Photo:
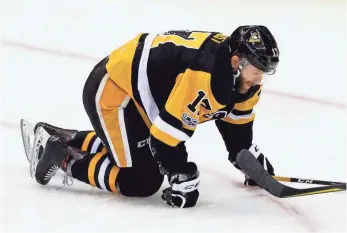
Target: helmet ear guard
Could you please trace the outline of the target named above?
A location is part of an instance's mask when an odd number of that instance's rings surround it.
[[[247,60],[247,58],[241,56],[239,64],[239,67],[240,71],[246,66],[251,63]]]

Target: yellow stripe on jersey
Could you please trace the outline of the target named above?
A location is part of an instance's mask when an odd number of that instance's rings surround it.
[[[102,116],[98,116],[103,119],[105,127],[104,131],[110,136],[106,139],[111,149],[113,155],[119,167],[126,167],[130,164],[127,164],[131,162],[127,160],[122,134],[120,126],[120,122],[119,109],[123,107],[122,105],[123,101],[127,98],[127,94],[116,85],[112,79],[108,79],[104,87],[99,103],[101,111]]]
[[[96,133],[95,131],[88,133],[86,137],[83,142],[81,149],[83,151],[87,151],[89,145],[91,140],[93,137],[94,135],[95,137]]]
[[[132,40],[112,52],[109,57],[109,60],[106,66],[107,71],[113,81],[129,95],[133,97],[131,80],[132,74],[132,64],[136,49],[138,45],[139,40],[142,34],[139,34]]]
[[[234,124],[239,124],[237,125],[249,123],[255,119],[255,113],[253,109],[253,112],[251,114],[243,115],[233,115],[233,112],[229,113],[227,117],[221,119],[221,120]],[[239,111],[247,111],[251,110],[255,107],[259,100],[259,92],[261,91],[262,85],[257,92],[249,99],[245,101],[240,103],[236,103],[234,109],[238,110]]]
[[[254,120],[255,118],[255,113],[253,113],[250,117],[246,118],[238,119],[233,119],[228,115],[227,117],[220,119],[222,120],[230,123],[239,125],[241,124],[245,124],[250,122]]]
[[[152,125],[150,132],[154,137],[168,145],[173,146],[171,147],[177,146],[180,141],[169,134],[166,133],[161,130],[154,124],[155,125]]]
[[[148,128],[149,129],[150,129],[152,124],[151,123],[148,117],[142,107],[133,99],[134,102],[137,109],[145,123]]]
[[[90,185],[96,187],[96,184],[94,176],[95,176],[95,172],[97,163],[98,163],[103,156],[107,156],[106,153],[106,149],[103,149],[102,151],[94,155],[93,159],[90,162],[88,168],[88,177]]]
[[[203,32],[192,32],[187,39],[181,36],[176,34],[172,34],[164,35],[163,34],[156,36],[152,44],[152,48],[158,47],[161,44],[170,43],[170,42],[176,45],[177,46],[183,46],[188,48],[197,49],[198,49],[207,38],[207,37],[211,35],[211,33]]]

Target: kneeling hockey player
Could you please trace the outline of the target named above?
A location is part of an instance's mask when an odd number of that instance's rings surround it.
[[[279,50],[273,35],[264,25],[239,26],[229,37],[217,32],[186,31],[170,31],[163,34],[140,34],[99,62],[91,72],[85,84],[83,94],[83,103],[95,131],[80,131],[60,128],[41,122],[35,125],[36,137],[45,137],[40,132],[43,128],[51,136],[38,141],[35,167],[35,176],[38,183],[46,185],[59,168],[69,176],[96,187],[127,196],[145,197],[156,193],[161,186],[164,176],[168,176],[170,187],[163,191],[162,198],[168,205],[182,208],[195,206],[198,200],[199,172],[195,162],[187,162],[185,143],[193,134],[199,123],[214,120],[229,153],[229,161],[240,170],[235,158],[240,149],[249,149],[265,167],[270,174],[274,174],[273,167],[256,146],[252,144],[253,136],[252,126],[255,115],[254,108],[260,97],[262,85],[265,76],[274,73],[279,60]],[[246,177],[245,184],[256,185],[254,181]]]

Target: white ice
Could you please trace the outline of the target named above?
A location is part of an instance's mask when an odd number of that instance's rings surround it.
[[[17,1],[9,1],[4,11],[4,27],[1,45],[1,213],[1,231],[6,232],[217,232],[346,232],[346,196],[344,192],[285,199],[275,198],[262,189],[242,186],[243,176],[228,161],[224,144],[213,123],[202,124],[187,145],[190,159],[197,163],[201,171],[200,201],[195,208],[182,210],[169,208],[160,199],[161,191],[149,198],[128,198],[98,190],[78,181],[71,187],[62,187],[62,174],[57,174],[48,186],[40,186],[29,176],[29,165],[25,157],[18,126],[20,117],[33,121],[45,121],[67,128],[92,129],[83,108],[81,94],[85,79],[97,61],[109,52],[141,31],[163,31],[171,29],[187,29],[214,30],[229,33],[239,24],[256,23],[269,25],[278,39],[282,57],[278,72],[267,82],[258,106],[254,132],[255,141],[274,166],[277,175],[341,181],[346,181],[346,123],[345,119],[346,47],[344,1],[270,1],[250,1],[246,3],[195,1],[158,2],[153,0],[146,2],[134,1],[130,4],[123,1],[35,1]],[[302,101],[272,94],[274,90],[281,92],[313,98],[319,101]],[[332,102],[331,105],[321,104],[319,100]]]

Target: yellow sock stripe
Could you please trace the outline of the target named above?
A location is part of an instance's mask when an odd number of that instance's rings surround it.
[[[97,134],[93,131],[93,132],[88,133],[85,139],[84,140],[84,141],[81,148],[82,151],[87,151],[89,144],[93,136]]]
[[[100,152],[94,155],[93,159],[90,162],[88,168],[88,177],[90,185],[96,187],[96,183],[94,178],[95,174],[96,166],[98,162],[104,156],[106,156],[105,152],[103,151]]]
[[[339,188],[331,188],[333,189],[329,189],[317,191],[310,192],[299,194],[291,195],[287,197],[291,197],[302,196],[309,195],[318,194],[325,193],[334,192],[341,191],[345,191],[345,189]]]
[[[113,166],[110,172],[109,179],[109,185],[112,192],[117,193],[119,192],[116,187],[116,179],[118,174],[120,170],[121,169],[116,166]]]

